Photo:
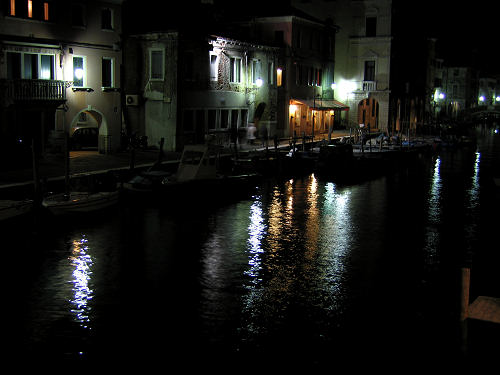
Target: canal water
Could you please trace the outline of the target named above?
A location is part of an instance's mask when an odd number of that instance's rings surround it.
[[[478,147],[432,152],[406,168],[354,184],[341,184],[312,174],[294,178],[271,178],[261,182],[247,197],[221,200],[209,199],[206,205],[187,198],[174,204],[125,204],[86,218],[45,219],[34,228],[29,221],[3,227],[2,240],[4,275],[4,340],[8,342],[8,358],[15,359],[18,366],[46,364],[63,366],[70,371],[107,366],[115,369],[133,366],[169,368],[229,368],[250,372],[306,366],[311,369],[337,368],[341,364],[378,366],[405,359],[407,364],[455,361],[461,357],[461,333],[458,322],[460,310],[460,268],[471,266],[471,301],[478,295],[499,296],[498,251],[497,241],[499,196],[491,178],[499,173],[500,134],[489,131],[478,132]]]

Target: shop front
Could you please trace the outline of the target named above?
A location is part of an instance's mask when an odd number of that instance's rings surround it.
[[[307,137],[330,136],[332,131],[338,129],[345,129],[347,123],[349,107],[339,101],[333,100],[320,100],[322,99],[313,100],[291,99],[289,105],[289,117],[290,135],[296,137],[309,136]]]

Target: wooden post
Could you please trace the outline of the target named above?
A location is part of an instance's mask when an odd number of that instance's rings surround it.
[[[162,137],[160,141],[159,150],[158,160],[157,163],[161,165],[163,154],[164,138]]]
[[[134,136],[130,138],[130,143],[129,141],[130,149],[130,170],[133,171],[135,167],[135,153],[136,141],[135,134]]]
[[[39,169],[39,165],[38,158],[36,152],[36,142],[35,137],[33,137],[32,142],[31,149],[32,147],[32,161],[33,173],[34,195],[34,199],[36,208],[39,204],[41,200],[40,193],[40,186]]]
[[[461,269],[461,293],[462,291],[461,298],[461,307],[460,320],[463,321],[468,317],[469,300],[470,286],[470,268],[465,267]]]
[[[466,353],[468,350],[468,327],[467,320],[469,313],[469,305],[470,283],[470,268],[465,267],[461,269],[461,301],[460,322],[459,320],[460,327],[461,345],[461,349],[462,353]]]
[[[69,180],[70,170],[70,147],[69,142],[70,144],[69,138],[69,134],[66,130],[65,135],[65,189],[64,194],[65,192],[65,197],[69,198],[70,192],[70,187],[69,189],[70,184]]]

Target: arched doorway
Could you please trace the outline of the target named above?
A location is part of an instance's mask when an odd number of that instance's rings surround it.
[[[88,137],[85,141],[85,147],[96,149],[101,153],[108,153],[110,150],[110,137],[108,133],[108,128],[106,119],[102,112],[89,106],[89,107],[81,110],[76,114],[71,122],[69,133],[70,137],[77,137],[79,132],[84,137]],[[97,137],[93,137],[94,133]],[[82,144],[78,146],[82,147]]]
[[[379,105],[378,101],[373,98],[367,98],[360,101],[358,105],[358,125],[364,125],[365,128],[370,129],[370,131],[378,130],[379,126]]]

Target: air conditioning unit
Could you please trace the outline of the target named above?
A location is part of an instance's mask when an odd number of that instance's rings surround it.
[[[126,105],[129,106],[135,106],[139,105],[139,96],[137,95],[126,95]]]

